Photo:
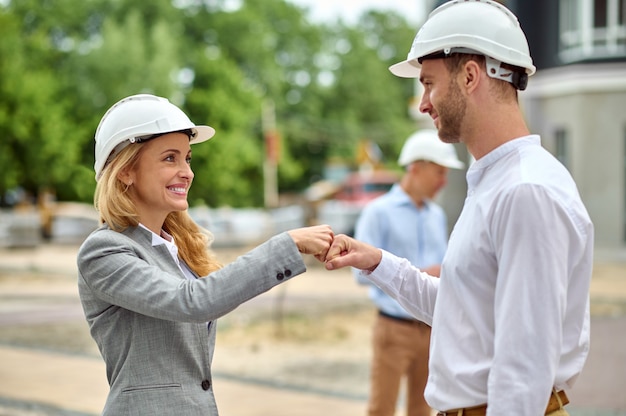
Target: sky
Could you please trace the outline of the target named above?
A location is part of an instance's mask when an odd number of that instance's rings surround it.
[[[356,22],[361,13],[368,9],[389,10],[394,10],[405,16],[409,21],[417,24],[423,21],[425,14],[424,9],[426,4],[431,2],[423,0],[287,0],[290,2],[309,9],[311,14],[310,16],[313,21],[333,21],[340,17],[347,23],[352,23]]]

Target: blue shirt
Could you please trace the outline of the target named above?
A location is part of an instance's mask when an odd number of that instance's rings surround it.
[[[364,209],[360,215],[355,228],[355,238],[408,260],[416,267],[421,268],[441,264],[447,247],[448,236],[446,215],[440,206],[431,201],[425,201],[422,207],[418,207],[399,184],[395,184],[389,192],[369,203]],[[360,284],[370,284],[369,295],[375,305],[384,313],[401,318],[414,318],[397,301],[387,295],[368,280],[355,271],[354,275]]]

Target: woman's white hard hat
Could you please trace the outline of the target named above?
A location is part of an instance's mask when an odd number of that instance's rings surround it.
[[[396,76],[408,78],[419,77],[422,59],[431,55],[441,53],[445,55],[456,52],[481,54],[507,64],[523,68],[528,76],[534,74],[536,69],[532,62],[526,37],[521,28],[517,17],[503,5],[491,0],[452,0],[440,6],[430,13],[427,20],[415,36],[411,49],[406,60],[393,65],[389,69]]]
[[[413,162],[420,160],[429,161],[448,168],[457,169],[463,168],[466,165],[458,159],[456,151],[452,144],[441,141],[436,130],[432,129],[424,129],[413,133],[406,141],[401,151],[398,161],[399,165],[404,167]]]
[[[113,105],[102,118],[95,133],[95,160],[94,169],[98,181],[106,164],[124,147],[129,144],[139,142],[144,138],[157,135],[186,130],[191,130],[190,143],[194,144],[208,140],[215,134],[215,130],[209,126],[198,126],[193,123],[184,112],[164,98],[149,94],[139,94],[124,98]]]

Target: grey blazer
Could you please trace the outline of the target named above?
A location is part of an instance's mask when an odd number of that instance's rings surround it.
[[[92,335],[105,362],[110,391],[102,415],[131,415],[135,416],[175,415],[196,416],[218,415],[210,369],[215,343],[216,319],[231,311],[244,302],[307,270],[302,257],[293,241],[287,233],[279,234],[220,270],[204,278],[193,281],[186,279],[164,245],[152,247],[152,233],[140,227],[132,227],[120,234],[103,226],[90,235],[84,242],[78,252],[78,285],[81,302]]]

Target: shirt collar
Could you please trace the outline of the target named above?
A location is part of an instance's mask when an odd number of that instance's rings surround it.
[[[389,193],[393,201],[398,205],[408,205],[417,206],[413,200],[400,185],[399,183],[394,184]],[[416,207],[419,209],[424,209],[428,210],[432,202],[431,200],[424,198],[423,201],[423,205],[420,207]]]
[[[152,239],[152,247],[165,244],[169,248],[173,247],[177,247],[172,236],[163,230],[161,230],[161,235],[156,234],[145,226],[139,222],[139,226],[145,229],[151,233]]]
[[[479,181],[483,171],[501,159],[506,155],[519,149],[531,145],[540,145],[540,135],[528,135],[508,141],[494,149],[481,158],[475,161],[469,168],[466,176],[469,188],[473,187]]]

